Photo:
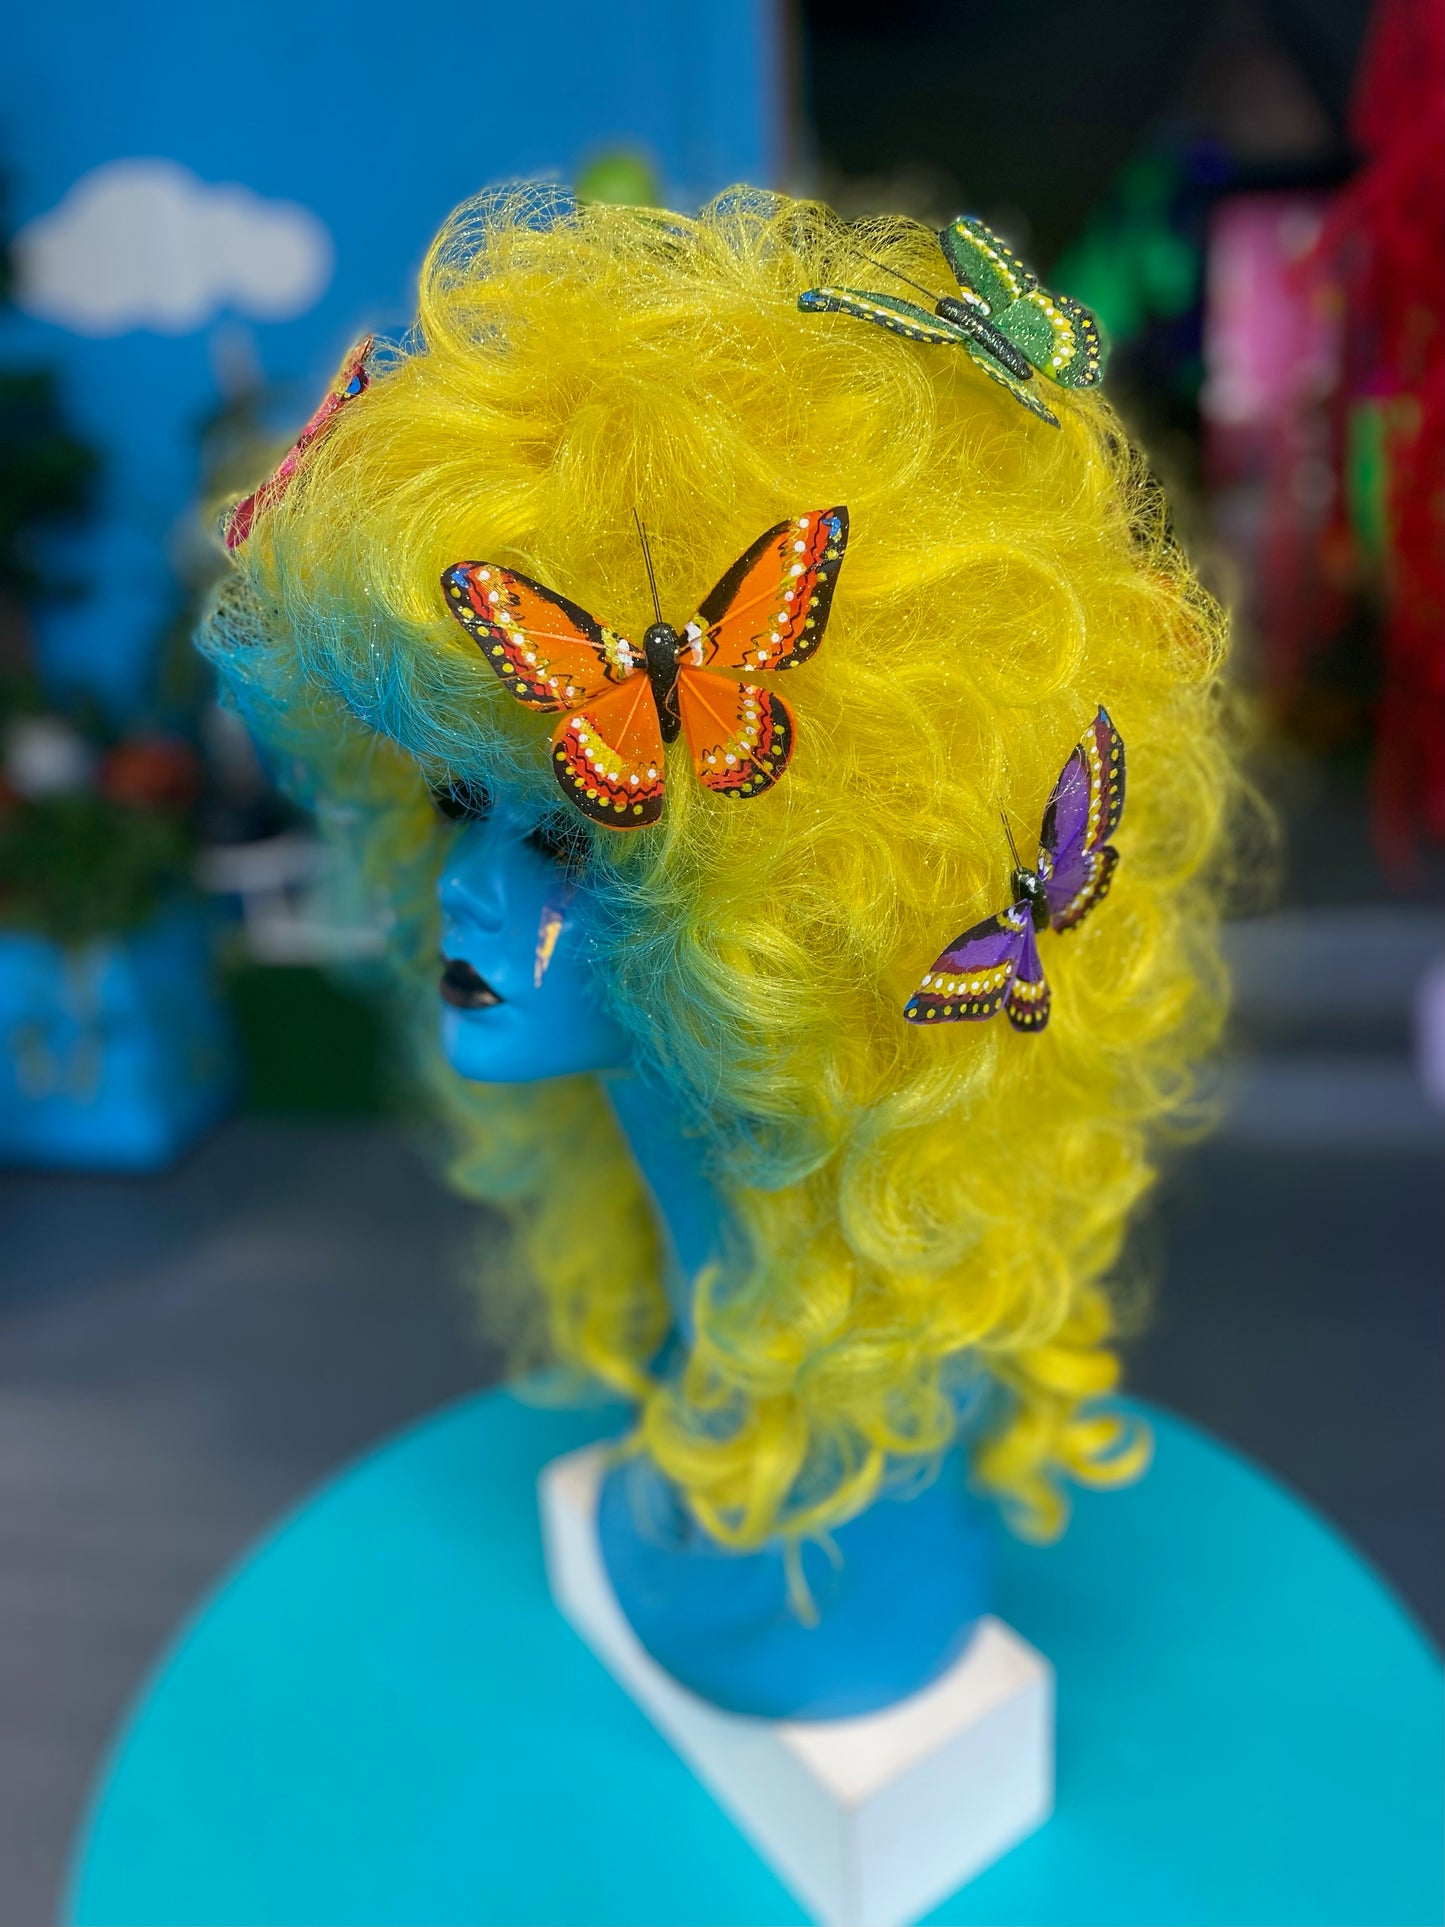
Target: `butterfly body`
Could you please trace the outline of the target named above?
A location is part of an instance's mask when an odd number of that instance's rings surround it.
[[[1011,881],[1014,903],[1026,906],[1029,912],[1033,929],[1039,933],[1050,925],[1050,909],[1045,877],[1039,872],[1020,865],[1012,873]]]
[[[811,288],[797,298],[804,311],[846,313],[928,344],[963,346],[977,365],[1037,417],[1057,427],[1058,419],[1040,397],[1036,374],[1064,388],[1090,388],[1102,379],[1103,349],[1096,320],[1081,304],[1043,289],[1035,275],[982,222],[962,215],[939,233],[940,245],[959,285],[959,294],[936,297],[931,312],[913,301],[871,291],[839,287]]]
[[[681,670],[679,633],[671,625],[658,621],[649,627],[643,638],[646,668],[658,714],[660,734],[664,745],[676,740],[681,731],[681,720],[677,702],[677,687]]]
[[[1037,867],[1014,866],[1009,907],[963,931],[936,959],[905,1007],[904,1017],[912,1023],[979,1021],[1005,1011],[1016,1030],[1039,1031],[1047,1025],[1052,1000],[1035,939],[1048,927],[1061,933],[1076,926],[1107,893],[1119,855],[1108,840],[1121,821],[1125,792],[1124,742],[1103,707],[1065,764],[1044,814]]]
[[[1001,330],[992,323],[980,309],[945,294],[935,303],[935,314],[960,329],[996,359],[1019,380],[1032,380],[1033,371],[1027,358]]]
[[[761,795],[780,779],[791,756],[796,726],[781,696],[753,681],[735,682],[723,671],[778,672],[803,666],[822,642],[848,535],[847,511],[842,506],[803,515],[769,529],[738,559],[680,629],[659,618],[645,631],[640,648],[560,594],[498,564],[462,561],[441,576],[446,605],[517,702],[536,711],[560,714],[552,739],[552,773],[571,803],[594,821],[616,829],[642,828],[659,820],[665,799],[665,745],[685,736],[698,780],[710,792],[736,801]]]

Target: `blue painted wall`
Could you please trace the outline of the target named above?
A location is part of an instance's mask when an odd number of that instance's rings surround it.
[[[334,273],[314,307],[289,321],[248,320],[264,375],[296,385],[298,426],[352,339],[367,327],[392,328],[407,320],[417,268],[429,238],[453,205],[492,181],[545,175],[570,179],[596,150],[626,144],[651,154],[672,205],[686,208],[734,181],[776,179],[785,114],[779,65],[779,0],[608,0],[533,0],[524,8],[371,0],[147,0],[145,6],[32,0],[8,20],[0,79],[0,171],[8,178],[10,231],[53,209],[80,178],[105,162],[138,157],[176,160],[206,183],[239,183],[265,198],[301,204],[326,224],[335,246]],[[141,329],[99,339],[19,313],[0,319],[0,360],[57,366],[72,423],[105,459],[102,515],[64,559],[93,583],[85,599],[41,612],[41,662],[53,684],[84,683],[120,712],[143,705],[155,635],[175,602],[165,545],[197,485],[195,426],[218,403],[215,332],[225,312],[178,336]]]

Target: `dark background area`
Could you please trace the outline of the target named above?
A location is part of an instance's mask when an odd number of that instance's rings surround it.
[[[963,0],[927,0],[902,10],[884,10],[866,0],[804,0],[803,61],[814,149],[829,171],[860,183],[916,174],[937,184],[947,213],[965,205],[1006,226],[1008,214],[1027,221],[1031,262],[1051,266],[1109,190],[1122,167],[1161,129],[1218,140],[1241,169],[1293,177],[1304,169],[1337,167],[1347,154],[1346,111],[1370,7],[1362,0],[1231,0],[1200,8],[1127,0],[1091,7],[1041,0],[1026,10],[984,9]]]

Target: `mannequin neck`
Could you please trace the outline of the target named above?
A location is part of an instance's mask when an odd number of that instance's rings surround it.
[[[663,1240],[665,1284],[678,1328],[688,1342],[692,1342],[692,1284],[701,1270],[724,1254],[730,1214],[704,1169],[704,1142],[685,1131],[681,1113],[668,1096],[630,1071],[605,1075],[601,1081],[655,1207]]]

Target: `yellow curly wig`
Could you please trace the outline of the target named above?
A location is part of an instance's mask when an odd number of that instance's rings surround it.
[[[1023,1529],[1046,1535],[1063,1523],[1065,1478],[1105,1484],[1135,1475],[1148,1444],[1094,1401],[1117,1383],[1107,1278],[1151,1171],[1151,1139],[1185,1107],[1224,1012],[1214,884],[1236,786],[1220,701],[1226,626],[1168,534],[1165,505],[1104,399],[1051,390],[1060,429],[1037,421],[956,349],[917,345],[845,317],[798,312],[801,289],[858,279],[857,246],[929,286],[941,279],[936,237],[902,218],[847,229],[821,205],[736,190],[692,219],[516,192],[464,206],[435,241],[422,274],[417,326],[310,450],[293,488],[260,518],[202,638],[256,729],[305,793],[352,835],[389,906],[404,972],[434,1009],[435,924],[427,907],[447,835],[428,805],[429,783],[465,778],[552,809],[546,720],[516,706],[447,612],[438,581],[448,564],[482,555],[535,577],[636,636],[652,618],[632,517],[646,519],[665,611],[686,611],[760,531],[796,512],[846,503],[852,531],[823,649],[785,685],[798,740],[786,779],[756,802],[723,804],[693,782],[682,742],[669,751],[668,807],[659,825],[627,835],[591,826],[587,885],[606,908],[601,996],[636,1039],[639,1064],[681,1098],[748,1242],[744,1260],[693,1282],[696,1336],[683,1367],[656,1378],[648,1368],[668,1325],[655,1224],[625,1143],[593,1079],[517,1088],[469,1086],[438,1068],[435,1082],[459,1128],[458,1181],[511,1217],[558,1356],[638,1400],[640,1439],[718,1540],[739,1548],[835,1525],[955,1435],[959,1377],[983,1375],[996,1390],[973,1464]],[[1113,894],[1076,932],[1043,938],[1053,1022],[1033,1037],[996,1022],[916,1029],[901,1010],[931,960],[960,930],[1003,905],[1010,867],[999,818],[1035,827],[1061,766],[1102,702],[1129,746],[1129,797]]]

